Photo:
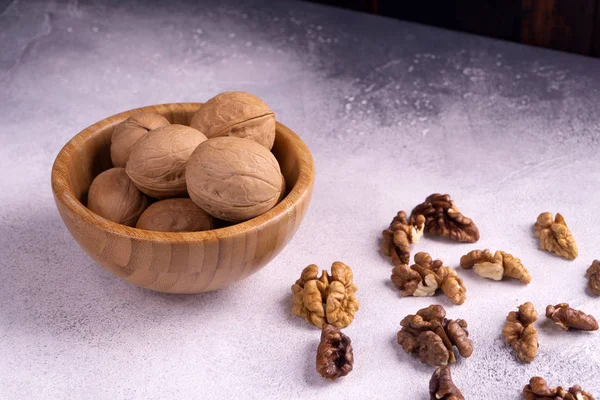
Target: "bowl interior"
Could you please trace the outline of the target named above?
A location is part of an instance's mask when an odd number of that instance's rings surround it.
[[[117,225],[122,229],[140,232],[149,232],[119,225],[98,216],[85,207],[87,203],[87,193],[94,178],[102,172],[113,167],[110,157],[110,150],[111,138],[114,127],[124,120],[130,115],[139,111],[154,112],[162,115],[172,123],[176,124],[189,125],[190,119],[201,103],[179,103],[145,107],[128,111],[103,120],[87,128],[71,140],[61,151],[54,166],[52,179],[53,189],[58,200],[74,208],[84,208],[85,214],[93,214],[96,219],[101,219],[105,226]],[[281,124],[277,123],[275,144],[272,151],[278,161],[286,182],[286,198],[267,213],[272,217],[286,208],[281,205],[287,200],[293,200],[294,191],[298,197],[312,185],[312,158],[307,148],[295,134]],[[192,233],[163,233],[160,237],[170,236],[175,240],[182,235],[202,234],[202,231]],[[303,173],[311,177],[304,187],[298,187],[299,177]],[[247,221],[232,226],[239,226],[237,232]],[[231,227],[225,227],[215,230],[220,231]],[[65,182],[59,182],[63,176]],[[264,214],[254,219],[266,216]]]

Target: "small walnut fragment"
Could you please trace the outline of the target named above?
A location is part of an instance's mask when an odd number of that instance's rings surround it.
[[[430,195],[426,198],[425,202],[415,207],[411,214],[410,220],[411,224],[415,224],[420,215],[425,218],[425,232],[433,235],[437,235],[445,237],[461,242],[468,242],[473,243],[478,241],[480,237],[479,230],[471,219],[463,215],[454,204],[449,195],[435,194]]]
[[[594,260],[592,264],[588,269],[586,273],[586,277],[588,278],[588,287],[590,292],[595,295],[600,295],[600,260]]]
[[[430,400],[464,400],[462,393],[455,385],[452,380],[450,368],[446,366],[435,369],[430,381],[429,386]]]
[[[540,245],[542,249],[555,253],[564,258],[572,260],[576,258],[578,254],[578,250],[574,239],[562,215],[558,212],[554,219],[551,212],[544,212],[539,215],[534,226],[535,235],[540,239]]]
[[[549,304],[546,309],[546,317],[552,320],[564,330],[575,329],[573,330],[596,331],[599,327],[597,322],[594,317],[583,312],[569,307],[568,303],[561,303],[554,306]]]
[[[586,392],[578,385],[576,385],[566,390],[559,386],[553,388],[549,387],[544,379],[536,376],[531,378],[529,384],[525,386],[522,393],[524,398],[527,400],[594,400],[594,398],[591,394]]]
[[[518,307],[518,312],[511,311],[507,317],[505,326],[502,331],[506,344],[512,346],[520,360],[526,363],[531,363],[535,358],[539,348],[537,331],[532,324],[538,319],[538,315],[532,303],[526,302]]]
[[[479,275],[486,278],[498,281],[505,277],[517,279],[526,284],[531,283],[531,276],[526,268],[522,264],[520,259],[511,255],[503,251],[497,251],[493,254],[487,249],[483,250],[474,250],[461,257],[460,264],[461,268],[466,269],[472,268]]]
[[[435,366],[442,366],[457,362],[453,347],[456,346],[460,355],[466,358],[472,354],[473,348],[473,343],[468,337],[467,322],[461,319],[455,320],[446,319],[446,310],[440,305],[432,305],[419,311],[414,315],[408,315],[399,323],[402,327],[397,336],[397,340],[407,354],[417,353],[419,360],[423,363]]]
[[[353,365],[353,352],[351,344],[351,339],[340,331],[339,328],[329,324],[324,324],[322,330],[320,343],[318,347],[316,361],[316,368],[319,374],[326,379],[331,380],[335,380],[340,377],[348,375],[352,371]]]
[[[392,221],[388,229],[383,231],[382,251],[387,256],[391,256],[393,265],[409,264],[410,260],[410,245],[417,243],[423,233],[425,218],[422,216],[417,216],[412,224],[408,222],[407,215],[404,211],[399,211]]]
[[[443,261],[438,259],[434,261],[428,253],[420,252],[414,256],[415,265],[410,266],[401,264],[394,267],[392,271],[391,279],[395,287],[401,290],[401,296],[414,296],[418,297],[433,296],[439,288],[445,293],[454,304],[463,304],[466,299],[466,288],[454,269],[443,265]]]
[[[301,276],[291,288],[293,296],[293,313],[303,318],[308,322],[320,328],[327,323],[331,324],[339,328],[344,328],[350,324],[359,308],[359,303],[355,295],[358,288],[353,282],[353,274],[350,267],[340,262],[334,262],[331,269],[331,275],[324,269],[319,277],[319,268],[313,264],[306,267],[302,272]]]

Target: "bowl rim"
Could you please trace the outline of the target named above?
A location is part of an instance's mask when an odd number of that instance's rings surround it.
[[[310,196],[315,177],[314,162],[310,151],[305,143],[290,129],[278,121],[276,127],[277,133],[285,136],[298,150],[300,154],[300,162],[297,181],[284,199],[267,212],[249,220],[229,226],[200,232],[161,232],[145,230],[116,223],[100,216],[90,210],[76,197],[69,184],[69,163],[80,144],[85,142],[95,135],[98,131],[120,123],[131,115],[138,112],[149,112],[167,115],[176,111],[186,111],[191,112],[204,103],[192,102],[168,103],[146,106],[125,111],[105,118],[85,128],[68,141],[59,152],[53,164],[51,176],[51,185],[55,201],[59,203],[77,218],[85,221],[115,235],[141,240],[168,243],[210,242],[241,235],[248,231],[259,230],[274,221],[284,217],[292,206],[299,204],[304,197]]]

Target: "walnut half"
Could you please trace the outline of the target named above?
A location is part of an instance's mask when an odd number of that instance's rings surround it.
[[[382,232],[383,237],[382,246],[382,250],[384,254],[391,257],[394,265],[408,264],[410,261],[410,245],[418,242],[423,233],[425,219],[423,216],[419,216],[411,223],[408,222],[406,213],[403,211],[399,211],[392,221],[388,229]]]
[[[473,351],[473,343],[468,337],[467,322],[461,319],[455,320],[446,319],[446,310],[440,305],[432,305],[419,311],[414,315],[408,315],[400,322],[401,328],[397,335],[398,342],[408,354],[417,353],[419,360],[423,363],[435,366],[443,366],[457,361],[452,347],[456,346],[461,356],[470,357]]]
[[[461,268],[466,269],[472,268],[479,276],[498,281],[505,277],[517,279],[526,284],[531,283],[531,276],[526,268],[522,264],[520,259],[511,255],[503,251],[496,251],[494,255],[487,249],[483,250],[474,250],[461,257],[460,264]]]
[[[590,394],[586,392],[578,385],[576,385],[566,390],[559,386],[553,388],[549,387],[544,379],[536,376],[531,378],[529,384],[525,386],[522,393],[524,398],[527,400],[594,400],[594,397]]]
[[[568,303],[561,303],[554,306],[549,304],[546,309],[546,317],[552,320],[564,330],[575,329],[573,330],[596,331],[599,327],[597,322],[594,317],[583,312],[569,307]]]
[[[326,379],[331,380],[335,380],[340,377],[348,375],[352,371],[353,365],[353,352],[350,338],[344,334],[336,327],[326,323],[322,328],[321,339],[317,352],[316,363],[316,368],[319,374]]]
[[[435,369],[429,384],[430,400],[464,400],[462,393],[455,385],[452,380],[450,368],[446,366]]]
[[[319,277],[319,268],[313,264],[306,267],[302,272],[301,276],[291,288],[293,305],[292,312],[303,318],[308,322],[320,328],[327,322],[339,328],[343,328],[347,326],[353,321],[354,317],[360,306],[355,294],[358,289],[357,285],[353,283],[353,274],[350,267],[340,262],[333,262],[331,269],[331,275],[324,270]]]
[[[532,362],[535,358],[539,348],[537,331],[532,324],[538,319],[538,315],[532,303],[526,302],[518,307],[518,312],[511,311],[506,319],[506,323],[503,329],[502,333],[505,339],[506,344],[512,346],[520,360],[526,363]]]
[[[446,237],[461,242],[475,242],[479,240],[480,236],[478,228],[471,219],[463,215],[455,205],[449,195],[436,193],[428,196],[424,202],[413,209],[411,214],[410,221],[414,224],[421,215],[425,218],[425,232],[434,235]]]
[[[391,280],[395,287],[401,290],[401,296],[413,296],[420,297],[433,296],[440,288],[452,302],[459,305],[464,303],[466,299],[466,288],[454,269],[443,265],[443,261],[438,259],[434,261],[428,253],[422,252],[418,252],[414,257],[415,264],[409,267],[408,265],[396,265],[392,270]]]
[[[594,260],[592,264],[586,272],[586,276],[588,279],[588,287],[590,292],[595,295],[600,295],[600,260]]]
[[[553,221],[552,213],[548,212],[544,212],[539,215],[534,226],[535,235],[540,239],[540,245],[542,249],[555,253],[564,258],[572,260],[576,258],[578,254],[578,250],[574,239],[562,215],[558,212]]]

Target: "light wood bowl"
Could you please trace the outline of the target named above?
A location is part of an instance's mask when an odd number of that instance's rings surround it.
[[[200,293],[225,287],[250,275],[269,263],[285,246],[295,233],[302,221],[310,202],[314,181],[314,166],[310,151],[301,139],[284,125],[277,123],[275,144],[272,150],[279,162],[287,184],[287,196],[271,210],[249,221],[218,229],[203,232],[175,233],[153,232],[120,225],[97,215],[85,207],[87,193],[94,177],[112,166],[110,159],[110,144],[113,127],[137,111],[153,112],[164,116],[172,123],[187,124],[201,103],[176,103],[150,106],[123,112],[100,121],[85,129],[68,142],[57,156],[52,171],[52,190],[58,210],[66,226],[81,248],[95,261],[109,271],[129,283],[156,291],[172,293]]]

